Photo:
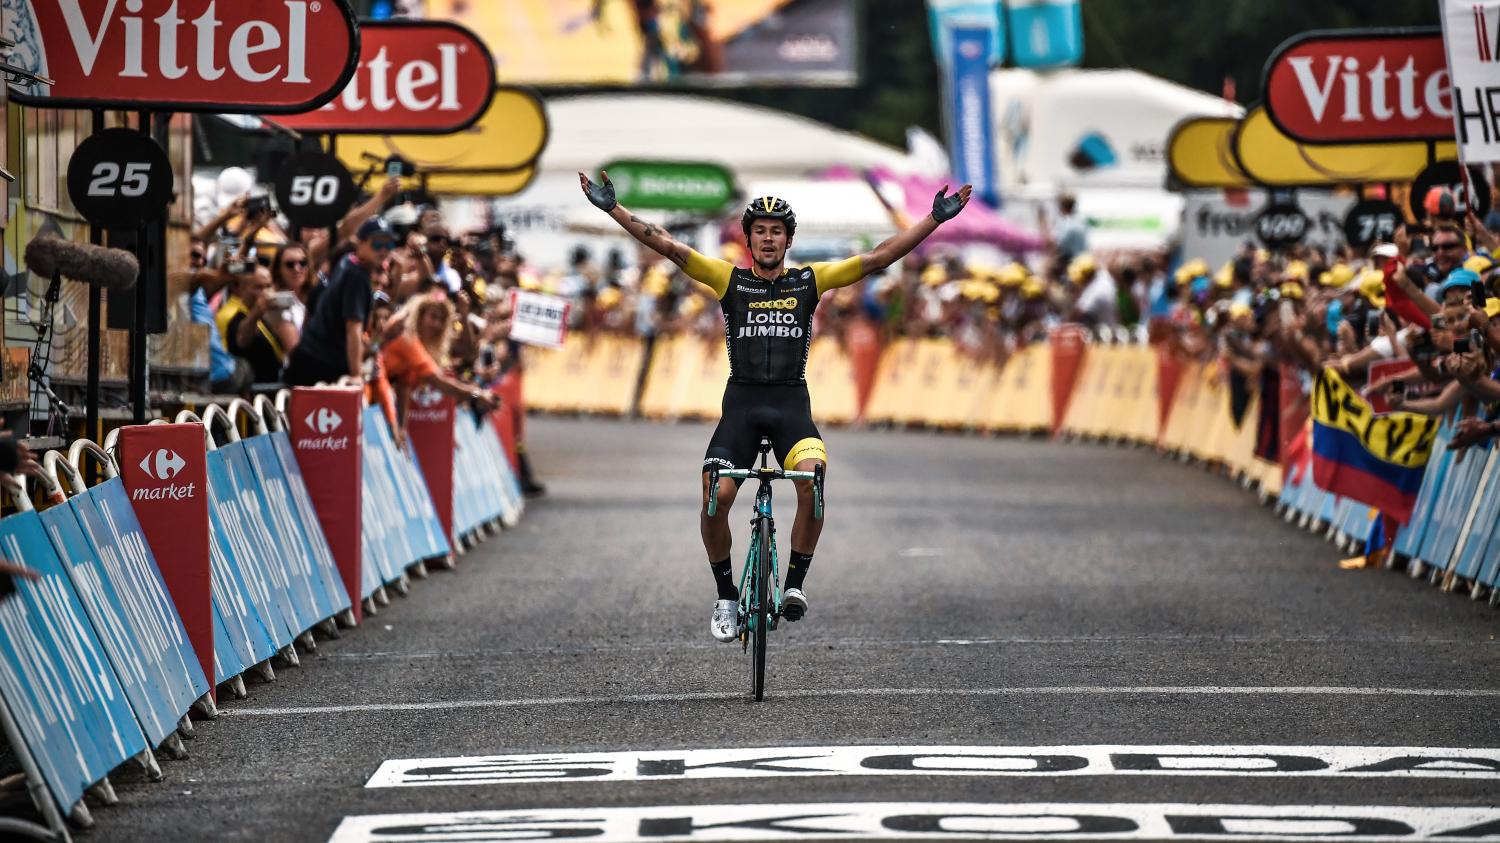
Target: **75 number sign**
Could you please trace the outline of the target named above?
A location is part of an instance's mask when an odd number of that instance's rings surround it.
[[[68,194],[74,206],[90,224],[113,229],[135,229],[161,217],[171,199],[174,181],[170,162],[164,150],[151,138],[131,129],[113,128],[94,134],[80,144],[70,160],[67,173]]]
[[[346,214],[354,199],[355,187],[350,173],[336,157],[323,152],[294,154],[284,163],[275,180],[275,195],[281,212],[296,226],[318,228],[333,226]]]

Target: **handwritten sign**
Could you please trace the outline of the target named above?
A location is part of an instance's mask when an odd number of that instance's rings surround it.
[[[550,348],[561,348],[566,337],[568,314],[572,304],[563,298],[547,294],[511,289],[511,301],[513,317],[510,338],[518,342]]]

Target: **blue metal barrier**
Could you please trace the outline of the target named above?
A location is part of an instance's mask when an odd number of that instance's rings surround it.
[[[1418,557],[1426,533],[1431,512],[1444,486],[1453,454],[1445,448],[1452,435],[1451,425],[1443,424],[1436,433],[1432,454],[1427,466],[1410,521],[1398,533],[1394,544],[1396,552],[1411,557]]]
[[[1496,482],[1500,467],[1500,459],[1495,448],[1488,448],[1483,453],[1471,455],[1471,459],[1477,456],[1482,458],[1485,465],[1480,472],[1482,478],[1478,489],[1474,517],[1466,534],[1461,537],[1454,568],[1457,575],[1467,580],[1474,580],[1482,584],[1487,584],[1482,576],[1486,559],[1484,550],[1500,519],[1500,483]]]
[[[448,556],[452,549],[442,529],[418,462],[415,448],[409,444],[404,450],[397,450],[388,428],[383,422],[375,435],[381,440],[380,446],[391,481],[391,489],[397,517],[404,526],[403,535],[411,548],[411,561],[422,560]]]
[[[341,577],[330,547],[324,534],[298,462],[289,434],[283,429],[269,434],[269,440],[277,458],[295,519],[300,523],[308,551],[314,562],[314,569],[322,579],[324,591],[328,594],[330,614],[342,612],[353,604]]]
[[[1487,456],[1486,449],[1470,449],[1464,453],[1452,456],[1443,485],[1435,498],[1417,558],[1445,570],[1453,556],[1455,546],[1477,492],[1477,488]]]
[[[305,522],[285,473],[275,442],[277,436],[289,443],[285,433],[279,431],[250,437],[244,440],[244,452],[260,490],[257,496],[266,526],[286,566],[293,590],[298,596],[304,630],[348,608],[350,603],[321,529],[314,518],[310,525]],[[303,485],[303,498],[307,496]]]
[[[55,804],[64,812],[81,798],[83,792],[121,763],[147,749],[147,741],[113,667],[37,512],[22,512],[0,520],[0,556],[20,560],[42,576],[38,583],[16,579],[16,593],[0,600],[0,694],[18,738],[34,760]]]
[[[412,545],[405,525],[407,517],[400,506],[392,464],[396,448],[383,412],[377,407],[366,407],[363,425],[363,478],[364,492],[367,499],[364,541],[367,565],[375,564],[382,584],[399,580],[406,567],[418,560],[417,551]],[[370,524],[372,513],[379,523]],[[380,543],[379,547],[371,547],[372,540]]]
[[[194,702],[210,690],[120,478],[112,478],[39,515],[42,522],[113,667],[127,699],[148,740],[155,747],[171,736]]]
[[[209,451],[206,460],[210,491],[211,534],[214,544],[222,543],[223,557],[235,571],[231,581],[244,589],[236,606],[253,615],[274,645],[273,652],[289,645],[301,632],[287,596],[283,572],[264,558],[274,551],[269,546],[258,516],[247,509],[233,480],[225,449],[240,445],[231,443],[221,448]]]

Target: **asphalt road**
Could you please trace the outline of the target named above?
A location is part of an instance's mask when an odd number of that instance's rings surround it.
[[[119,807],[95,810],[97,841],[430,841],[541,839],[548,836],[662,840],[1033,835],[1135,839],[1220,834],[1268,839],[1412,839],[1469,826],[1471,839],[1499,838],[1500,749],[1453,761],[1441,750],[1500,748],[1500,615],[1391,573],[1337,570],[1334,548],[1283,523],[1231,482],[1136,449],[919,433],[825,431],[832,455],[827,526],[808,581],[809,618],[774,633],[767,701],[749,701],[746,655],[707,637],[712,587],[697,534],[697,468],[708,426],[537,419],[529,427],[534,460],[551,491],[512,529],[312,655],[199,728],[188,761],[163,761],[168,780],[154,785],[118,775]],[[544,754],[549,759],[452,763],[452,757]],[[747,532],[748,500],[734,514],[737,536]],[[788,487],[778,510],[788,531],[793,507]],[[783,748],[768,754],[726,754],[734,748]]]

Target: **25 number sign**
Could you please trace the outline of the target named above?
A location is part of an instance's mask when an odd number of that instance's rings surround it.
[[[170,162],[164,150],[151,138],[131,129],[113,128],[94,134],[80,144],[70,160],[67,173],[68,194],[74,206],[90,224],[113,229],[135,229],[162,217],[172,197],[174,180]]]

